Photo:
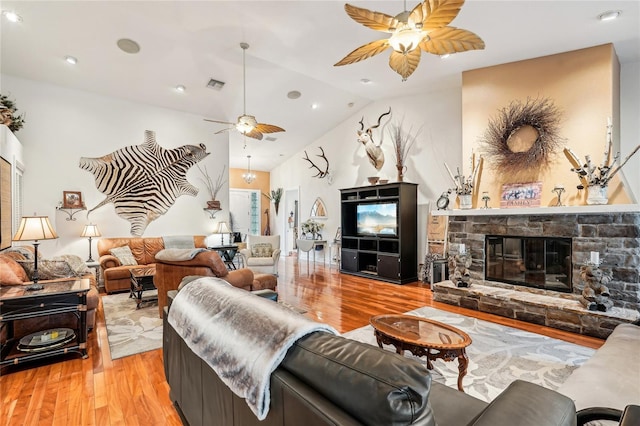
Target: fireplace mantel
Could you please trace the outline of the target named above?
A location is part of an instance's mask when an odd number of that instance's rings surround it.
[[[621,213],[640,213],[640,204],[617,204],[615,205],[597,205],[575,206],[548,207],[503,209],[495,208],[484,209],[480,208],[474,209],[434,210],[430,213],[434,216],[507,216],[530,215],[549,215],[586,214]]]

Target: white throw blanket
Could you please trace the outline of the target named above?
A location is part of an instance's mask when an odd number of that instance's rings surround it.
[[[164,249],[159,251],[155,256],[155,260],[166,261],[184,261],[193,259],[195,256],[201,252],[206,251],[206,249],[202,248],[198,248],[196,249]]]
[[[315,322],[273,302],[232,286],[224,280],[213,277],[203,277],[190,282],[179,291],[170,308],[168,321],[185,341],[192,351],[205,361],[234,393],[244,399],[259,420],[265,419],[269,411],[270,399],[270,375],[278,366],[291,346],[302,337],[316,331],[324,331],[337,334],[336,330],[328,325]]]
[[[194,236],[164,236],[163,239],[164,249],[190,249],[195,248],[194,240]]]

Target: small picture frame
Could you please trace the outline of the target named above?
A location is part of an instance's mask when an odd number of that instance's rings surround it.
[[[82,200],[82,196],[81,192],[77,191],[63,191],[63,208],[76,209],[83,208],[84,204]]]

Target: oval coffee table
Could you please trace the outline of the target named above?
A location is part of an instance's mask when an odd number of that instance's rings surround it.
[[[468,358],[464,349],[473,342],[468,335],[455,327],[432,320],[420,317],[408,315],[379,315],[371,318],[370,323],[373,327],[378,346],[382,348],[383,343],[394,345],[397,353],[401,355],[405,349],[417,357],[426,356],[428,369],[433,369],[432,361],[439,359],[446,361],[452,361],[457,358],[459,371],[457,384],[459,390],[464,392],[462,385],[462,379],[467,374]]]

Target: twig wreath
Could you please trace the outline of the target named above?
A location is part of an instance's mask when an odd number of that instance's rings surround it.
[[[511,101],[509,106],[501,109],[496,117],[490,119],[487,129],[480,142],[484,144],[483,153],[490,166],[504,175],[510,175],[525,171],[549,167],[552,155],[563,143],[563,139],[559,134],[560,112],[549,98],[535,99],[527,98],[525,104],[518,100]],[[537,138],[528,150],[520,152],[515,152],[511,150],[508,144],[510,138],[525,126],[531,126],[537,133]]]

